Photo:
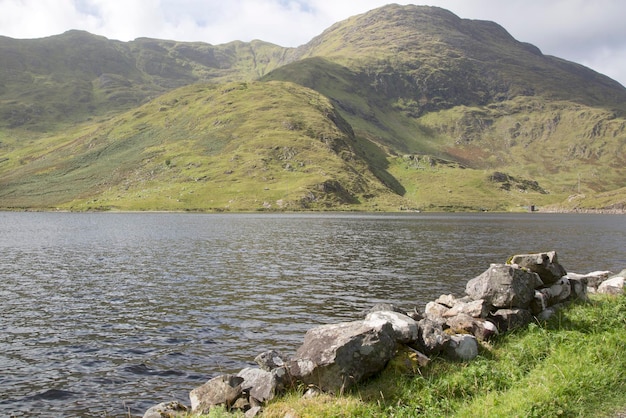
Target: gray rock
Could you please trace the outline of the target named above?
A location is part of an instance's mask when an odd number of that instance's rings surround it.
[[[325,391],[340,394],[354,384],[381,371],[392,357],[395,351],[396,343],[392,326],[388,322],[380,327],[367,326],[362,320],[337,324],[319,326],[311,329],[305,334],[304,343],[298,349],[293,359],[288,366],[290,374],[297,380],[307,384],[312,384]]]
[[[585,279],[589,288],[594,292],[600,284],[611,276],[613,273],[609,271],[595,271],[585,274],[571,273],[571,272],[566,275],[571,279]]]
[[[470,280],[466,285],[466,293],[474,300],[484,299],[488,303],[497,308],[527,308],[534,297],[535,288],[539,288],[542,284],[541,280],[537,274],[516,267],[511,265],[499,264],[493,264],[484,272],[475,278]]]
[[[455,334],[450,337],[450,343],[446,349],[446,356],[454,360],[467,361],[474,359],[478,354],[478,345],[476,339],[473,335],[463,334]]]
[[[529,307],[530,311],[535,315],[541,312],[550,306],[551,294],[549,289],[538,289],[540,290],[535,290],[534,299],[530,302]]]
[[[532,254],[522,254],[512,256],[508,263],[515,264],[538,274],[545,285],[551,285],[568,273],[560,263],[559,265],[557,254],[554,250],[549,252]]]
[[[541,312],[536,316],[538,320],[542,321],[546,321],[548,320],[558,312],[558,310],[562,308],[564,306],[561,304],[557,304],[547,308]]]
[[[387,303],[377,303],[371,308],[366,312],[366,314],[375,312],[384,311],[389,311],[401,313],[405,312],[400,308],[393,304]]]
[[[446,323],[451,331],[458,334],[470,334],[475,336],[478,340],[485,341],[498,334],[498,330],[494,323],[482,318],[475,318],[463,313],[456,316],[448,318]]]
[[[261,413],[262,409],[260,406],[256,406],[249,409],[249,410],[245,412],[245,418],[252,418],[257,416]]]
[[[416,341],[418,337],[418,326],[415,320],[401,313],[393,311],[377,311],[368,314],[364,320],[365,324],[374,328],[381,327],[386,323],[388,323],[392,326],[394,334],[395,341],[407,344]]]
[[[427,319],[437,323],[441,325],[445,324],[446,320],[444,317],[445,313],[450,309],[446,306],[435,302],[428,302],[425,307],[424,315],[426,320]]]
[[[588,282],[587,278],[580,278],[568,277],[569,282],[571,287],[571,291],[570,300],[574,300],[587,301],[588,299]]]
[[[223,405],[230,408],[243,392],[242,385],[244,378],[233,375],[220,375],[210,380],[204,384],[192,390],[189,395],[191,403],[192,412],[197,413],[208,413],[211,407],[218,405]]]
[[[512,309],[500,309],[493,313],[492,313],[491,317],[500,332],[506,332],[514,329],[523,327],[527,325],[531,322],[533,317],[531,312],[527,309],[516,308]]]
[[[474,318],[485,318],[488,316],[490,309],[490,305],[483,299],[479,299],[477,300],[473,300],[468,302],[458,301],[447,311],[442,315],[444,318],[451,317],[461,314],[465,314],[470,316]]]
[[[257,368],[245,368],[236,375],[244,379],[241,386],[244,391],[248,391],[249,395],[253,397],[262,403],[272,399],[276,396],[278,386],[278,382],[272,372],[267,371]]]
[[[624,293],[624,288],[625,276],[615,276],[606,280],[600,284],[597,290],[598,293],[603,294],[616,295],[620,295]]]
[[[259,366],[262,369],[266,371],[270,371],[277,368],[285,366],[287,361],[281,354],[274,350],[269,350],[262,353],[255,357],[255,361]]]
[[[143,418],[174,418],[179,416],[183,413],[188,411],[188,408],[184,405],[177,401],[173,401],[169,402],[164,402],[150,408],[144,413]]]
[[[571,285],[568,277],[562,277],[549,287],[548,290],[550,297],[549,305],[551,306],[565,301],[569,299],[571,294]]]
[[[447,294],[449,295],[441,295],[437,300],[436,298],[435,302],[448,308],[452,308],[454,305],[458,303],[458,301],[456,297],[451,294]]]
[[[416,343],[417,349],[427,355],[437,354],[445,350],[450,340],[449,335],[445,334],[443,331],[442,325],[429,319],[423,319],[418,322],[418,339]]]

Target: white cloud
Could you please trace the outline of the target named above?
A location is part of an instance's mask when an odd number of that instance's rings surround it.
[[[460,17],[495,21],[507,29],[516,39],[534,44],[547,54],[554,55],[590,66],[617,79],[626,85],[626,26],[622,21],[626,13],[626,2],[619,0],[464,0],[424,0],[420,2],[385,0],[119,0],[0,0],[0,34],[17,38],[30,38],[54,35],[70,29],[81,29],[113,39],[126,41],[141,37],[148,37],[186,41],[200,41],[216,44],[237,40],[259,39],[285,46],[298,46],[306,42],[334,23],[391,2],[402,4],[413,3],[424,3],[449,9]]]

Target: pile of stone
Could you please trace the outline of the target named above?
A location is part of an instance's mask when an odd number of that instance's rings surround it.
[[[493,264],[484,272],[467,283],[464,297],[444,295],[426,305],[424,312],[404,312],[392,305],[382,304],[371,309],[362,320],[318,326],[305,333],[304,341],[290,360],[274,351],[265,352],[255,358],[258,367],[244,369],[237,373],[218,376],[190,392],[191,413],[208,413],[214,406],[222,406],[229,410],[244,411],[248,418],[260,413],[265,403],[295,385],[302,384],[310,388],[306,395],[322,392],[341,394],[350,387],[382,371],[399,352],[404,353],[418,368],[427,365],[430,356],[441,355],[456,361],[469,361],[478,355],[479,342],[487,340],[495,335],[523,326],[534,320],[543,321],[549,318],[565,303],[575,300],[586,300],[589,293],[623,294],[625,270],[615,276],[605,270],[586,274],[567,273],[558,261],[556,252],[514,255],[505,264]],[[145,413],[144,418],[159,418],[173,416],[189,409],[179,402],[169,402],[152,407]]]

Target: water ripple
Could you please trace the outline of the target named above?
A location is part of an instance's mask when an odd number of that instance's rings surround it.
[[[622,269],[626,264],[623,247],[626,230],[624,217],[507,215],[279,215],[108,214],[0,213],[0,297],[4,301],[0,326],[0,381],[0,415],[31,416],[43,411],[58,415],[91,416],[116,416],[139,415],[154,404],[174,398],[186,402],[189,391],[216,374],[236,371],[250,364],[256,354],[272,348],[291,354],[302,341],[304,333],[313,325],[355,319],[375,302],[392,302],[411,310],[444,293],[462,293],[466,281],[483,271],[492,262],[505,260],[512,253],[556,249],[566,268],[581,272],[599,269]]]

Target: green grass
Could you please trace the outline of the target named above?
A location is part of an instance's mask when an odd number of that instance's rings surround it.
[[[349,394],[339,397],[323,396],[311,399],[301,399],[301,392],[297,390],[271,403],[265,410],[264,417],[281,417],[289,412],[298,417],[442,417],[561,417],[610,416],[617,410],[626,407],[626,357],[622,354],[626,343],[626,296],[618,297],[594,297],[590,303],[570,305],[546,323],[533,323],[526,328],[501,336],[493,342],[481,347],[479,357],[467,363],[450,362],[441,358],[435,358],[415,375],[399,374],[395,368],[389,368],[380,376],[359,386]]]

